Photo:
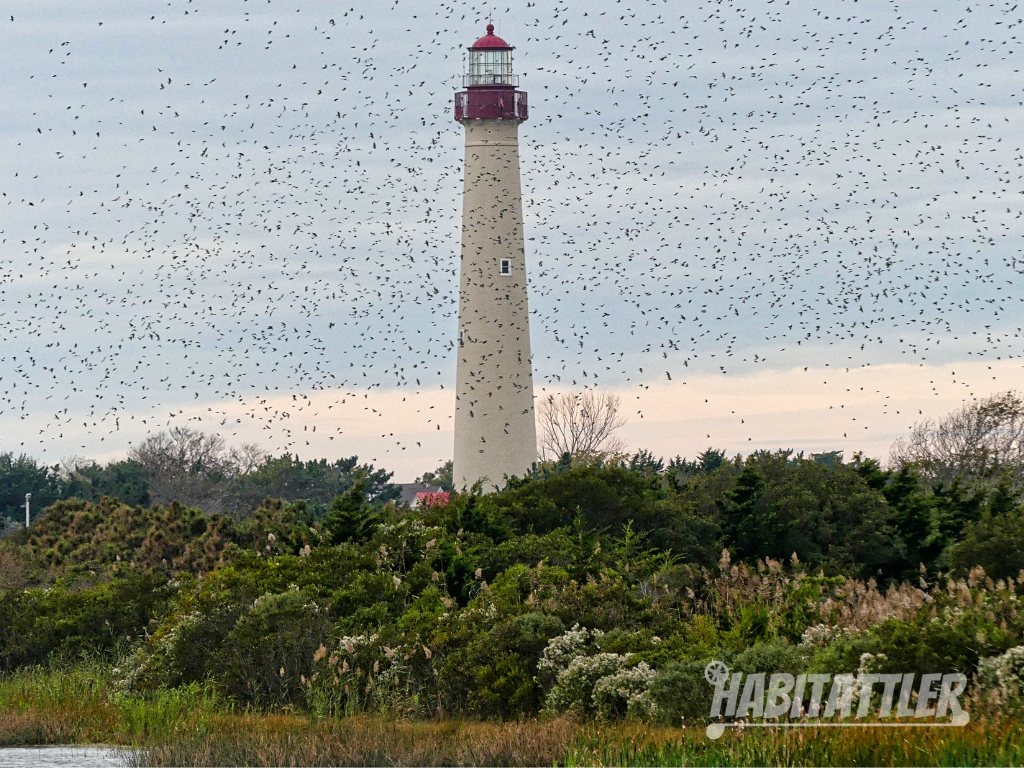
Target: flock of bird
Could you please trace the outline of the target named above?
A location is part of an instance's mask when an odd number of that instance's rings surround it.
[[[1,23],[9,65],[0,95],[9,109],[0,136],[0,448],[44,456],[121,452],[138,435],[190,421],[229,437],[243,422],[260,425],[268,451],[302,451],[329,406],[375,408],[374,393],[450,389],[454,376],[462,148],[451,106],[465,52],[490,18],[510,44],[532,114],[520,133],[537,388],[679,386],[680,410],[700,411],[686,396],[687,376],[806,368],[1015,360],[1024,341],[1022,18],[1017,2],[902,3],[897,0],[652,2],[537,0],[512,8],[407,0],[347,6],[324,0],[167,0],[161,5],[12,2]],[[385,427],[378,461],[411,445],[403,430]],[[407,431],[450,430],[450,415],[429,410]],[[965,398],[986,382],[963,381]]]

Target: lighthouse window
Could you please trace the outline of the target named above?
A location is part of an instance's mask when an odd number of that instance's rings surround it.
[[[516,84],[512,72],[511,51],[502,49],[490,50],[471,50],[469,54],[469,70],[466,85]]]
[[[505,275],[511,274],[511,260],[507,258],[500,259],[500,274]]]

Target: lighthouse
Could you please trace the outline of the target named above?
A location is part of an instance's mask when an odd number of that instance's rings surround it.
[[[526,270],[519,163],[518,128],[528,117],[526,93],[517,89],[518,79],[512,68],[512,46],[494,34],[494,24],[487,24],[486,33],[468,48],[468,68],[463,80],[464,89],[455,94],[455,119],[465,127],[465,153],[461,244],[457,376],[453,478],[456,489],[468,488],[479,482],[486,491],[502,485],[506,476],[523,475],[537,459]]]

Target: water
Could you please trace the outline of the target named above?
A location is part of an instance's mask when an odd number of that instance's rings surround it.
[[[105,747],[47,746],[46,747],[0,748],[0,768],[124,768],[128,750]]]

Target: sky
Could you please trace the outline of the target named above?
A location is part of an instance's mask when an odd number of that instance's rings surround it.
[[[0,20],[0,104],[0,448],[55,463],[70,456],[117,459],[148,434],[181,425],[309,458],[357,455],[409,480],[451,457],[463,135],[451,112],[466,50],[490,18],[511,45],[531,113],[520,134],[536,394],[594,388],[621,396],[627,446],[689,457],[712,445],[732,453],[781,448],[886,457],[891,443],[918,422],[995,392],[1023,388],[1024,245],[1022,18],[1017,2],[616,2],[499,4],[248,0],[6,0]]]

